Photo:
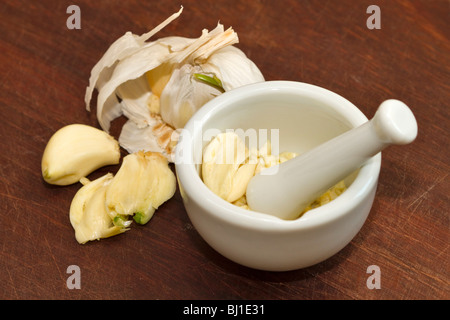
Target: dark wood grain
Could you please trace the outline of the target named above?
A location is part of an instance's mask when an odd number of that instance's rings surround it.
[[[412,0],[386,1],[345,0],[335,1],[312,0],[246,1],[223,0],[183,1],[183,15],[159,33],[158,37],[175,35],[198,38],[203,28],[213,29],[219,20],[226,26],[233,26],[240,38],[239,46],[260,68],[267,80],[284,79],[311,83],[334,91],[352,101],[370,118],[383,100],[396,97],[408,104],[416,115],[420,134],[413,144],[384,151],[379,186],[373,208],[365,225],[348,246],[327,261],[302,270],[280,273],[256,271],[234,264],[211,249],[199,236],[186,215],[178,189],[175,197],[162,206],[150,223],[113,238],[81,245],[76,242],[68,214],[71,201],[80,184],[54,188],[41,179],[40,162],[47,141],[58,128],[71,123],[84,123],[99,127],[95,115],[85,110],[83,100],[91,69],[112,42],[127,31],[140,34],[154,27],[179,8],[180,1],[55,1],[3,0],[0,5],[0,122],[0,299],[450,299],[449,218],[449,201],[450,55],[450,5],[448,0]],[[368,30],[366,7],[376,3],[381,8],[381,30]],[[81,9],[81,30],[67,30],[67,6],[77,4]],[[68,290],[66,268],[77,264],[81,271],[81,289]],[[381,271],[381,289],[370,290],[366,285],[369,265],[378,265]],[[94,172],[93,177],[118,170],[117,165]],[[115,132],[119,131],[120,121],[114,124]]]

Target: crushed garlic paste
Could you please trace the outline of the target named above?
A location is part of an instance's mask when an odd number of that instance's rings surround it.
[[[225,200],[239,207],[249,210],[252,209],[248,206],[245,192],[248,184],[252,177],[263,170],[287,161],[297,156],[295,152],[284,152],[277,155],[272,154],[270,140],[258,150],[254,148],[249,150],[237,134],[233,132],[226,132],[218,135],[206,146],[203,153],[202,172],[202,178],[204,183],[216,194]],[[315,200],[302,211],[299,214],[299,218],[303,213],[326,204],[335,199],[347,189],[344,181],[340,181]]]

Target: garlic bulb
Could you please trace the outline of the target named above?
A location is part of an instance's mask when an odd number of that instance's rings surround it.
[[[247,84],[264,81],[264,77],[254,63],[240,50],[232,45],[238,43],[238,37],[232,28],[225,30],[220,22],[212,31],[204,30],[199,38],[171,37],[161,38],[155,41],[147,41],[155,34],[179,16],[184,8],[182,8],[148,33],[138,36],[129,32],[115,41],[92,70],[89,85],[86,91],[85,103],[88,111],[94,88],[98,90],[97,105],[97,117],[102,129],[108,133],[111,121],[123,114],[128,118],[119,138],[119,144],[131,153],[141,150],[162,153],[168,160],[173,162],[174,149],[179,135],[177,129],[182,128],[190,117],[207,102],[223,92]]]

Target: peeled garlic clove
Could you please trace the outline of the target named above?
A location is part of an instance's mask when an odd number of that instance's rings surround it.
[[[118,164],[120,159],[120,150],[118,142],[112,137],[103,131],[93,127],[81,124],[72,124],[59,129],[50,139],[44,151],[41,164],[43,178],[47,183],[58,185],[67,185],[75,183],[95,170],[103,166],[109,165]]]
[[[226,132],[218,135],[208,144],[203,153],[202,172],[202,178],[206,186],[219,196],[225,200],[232,202],[236,201],[245,194],[247,185],[251,178],[253,177],[256,166],[256,161],[249,161],[249,153],[244,143],[237,134],[230,132]]]
[[[78,190],[71,203],[70,210],[70,222],[75,231],[76,240],[81,244],[94,240],[110,237],[124,232],[128,229],[114,225],[112,220],[107,213],[105,204],[106,196],[106,191],[113,178],[113,174],[109,173],[91,182],[86,179],[83,179],[84,186]]]
[[[231,190],[226,200],[230,202],[236,201],[242,197],[246,192],[247,186],[251,178],[255,175],[256,163],[248,162],[239,167],[234,175]]]
[[[260,171],[288,160],[298,155],[291,152],[285,152],[279,155],[271,155],[271,144],[268,140],[258,151],[255,147],[249,151],[240,136],[233,132],[226,132],[218,135],[207,145],[203,152],[202,169],[202,179],[206,186],[216,194],[225,200],[232,203],[237,203],[241,207],[246,207],[246,203],[244,203],[247,186],[253,176]]]
[[[124,157],[121,167],[112,181],[106,192],[106,205],[109,216],[113,219],[117,217],[131,216],[134,215],[134,220],[140,224],[145,224],[151,219],[156,209],[173,196],[176,190],[176,179],[174,174],[168,165],[168,160],[159,153],[147,152],[140,152],[130,154]]]

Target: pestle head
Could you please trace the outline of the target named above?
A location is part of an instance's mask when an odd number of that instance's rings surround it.
[[[415,140],[418,130],[417,122],[412,112],[407,105],[400,101],[394,99],[390,99],[383,102],[379,107],[372,120],[378,135],[384,141],[389,144],[403,145],[408,144]]]

